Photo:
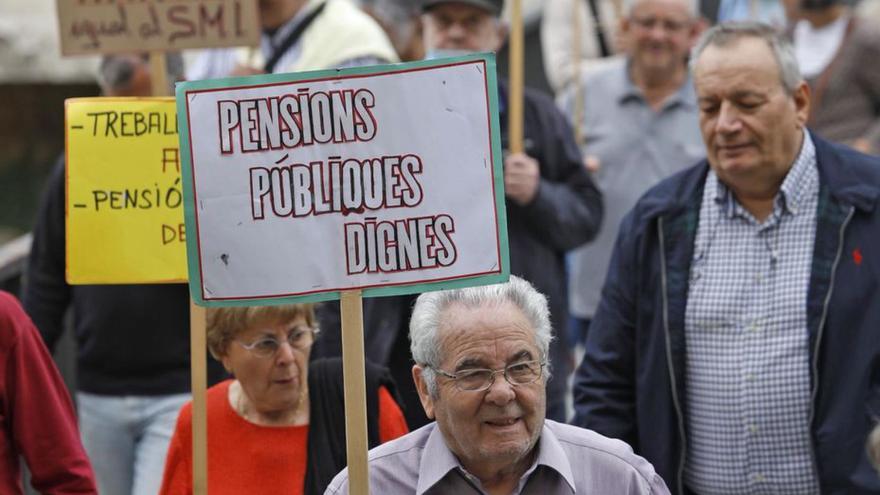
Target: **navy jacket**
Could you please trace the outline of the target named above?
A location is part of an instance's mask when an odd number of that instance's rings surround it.
[[[48,348],[53,351],[65,328],[65,314],[70,306],[73,310],[73,325],[77,346],[76,384],[79,391],[108,396],[152,396],[185,393],[190,391],[189,291],[186,284],[96,285],[69,285],[66,281],[65,171],[64,160],[60,159],[51,172],[41,203],[33,233],[33,242],[27,267],[27,281],[23,295],[23,306],[38,328]],[[219,362],[208,357],[208,382],[213,385],[227,376]]]
[[[685,382],[686,343],[684,325],[690,266],[708,162],[704,161],[663,181],[645,194],[622,223],[599,306],[588,335],[587,352],[575,378],[575,423],[611,437],[623,439],[652,463],[674,493],[684,493],[682,481],[687,442],[686,417],[688,410]],[[880,212],[876,211],[880,187],[880,160],[813,137],[816,146],[820,183],[816,234],[807,306],[810,347],[812,406],[810,413],[815,465],[823,494],[880,494],[880,479],[869,463],[864,446],[874,418],[880,417],[880,301],[877,291],[880,280]]]

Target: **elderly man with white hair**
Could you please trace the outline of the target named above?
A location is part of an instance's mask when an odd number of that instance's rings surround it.
[[[416,303],[410,325],[411,348],[414,360],[413,375],[426,414],[437,421],[369,452],[371,492],[384,494],[567,494],[580,493],[613,494],[668,494],[665,484],[647,461],[635,455],[624,442],[608,439],[590,431],[545,419],[545,385],[548,377],[547,360],[551,338],[547,299],[523,279],[512,277],[509,283],[421,294]],[[326,494],[348,493],[348,473],[346,469],[333,480]]]

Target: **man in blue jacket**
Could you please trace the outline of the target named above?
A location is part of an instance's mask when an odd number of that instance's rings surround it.
[[[865,455],[865,441],[880,409],[880,300],[876,296],[880,275],[876,243],[880,241],[880,160],[825,141],[805,129],[811,99],[789,44],[766,26],[750,23],[721,25],[709,30],[693,50],[692,66],[708,160],[660,183],[648,192],[623,220],[600,303],[575,382],[576,424],[625,440],[654,465],[675,494],[880,494],[880,481]]]

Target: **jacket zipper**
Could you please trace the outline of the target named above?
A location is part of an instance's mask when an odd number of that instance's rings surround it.
[[[851,206],[849,211],[840,228],[838,240],[838,249],[832,266],[829,287],[824,300],[822,313],[819,324],[815,346],[813,350],[812,361],[813,382],[811,394],[809,417],[808,424],[812,434],[813,423],[815,418],[815,404],[818,392],[819,377],[818,358],[829,306],[833,291],[836,276],[836,272],[839,265],[844,247],[844,237],[846,229],[853,216],[855,211],[855,207]],[[810,449],[814,474],[817,480],[820,480],[818,466],[815,449]]]
[[[663,321],[665,333],[667,361],[671,384],[673,404],[677,415],[680,440],[682,445],[677,474],[678,490],[679,494],[683,495],[684,491],[683,478],[687,448],[683,415],[677,391],[678,391],[674,372],[671,349],[671,341],[668,318],[667,273],[665,253],[665,246],[663,226],[663,219],[661,216],[658,220],[658,230],[660,249],[661,277],[663,310]]]

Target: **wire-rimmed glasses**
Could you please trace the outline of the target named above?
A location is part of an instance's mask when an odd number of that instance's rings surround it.
[[[466,369],[452,374],[438,368],[428,366],[439,374],[454,381],[455,385],[462,391],[483,391],[489,389],[494,383],[496,374],[502,374],[507,382],[514,386],[531,384],[541,378],[546,361],[534,361],[518,362],[501,369]]]
[[[282,345],[275,337],[264,337],[248,344],[235,339],[236,343],[256,356],[262,358],[268,358],[276,355]],[[286,341],[292,349],[303,351],[308,349],[314,342],[315,329],[310,327],[302,326],[298,326],[288,333]]]

